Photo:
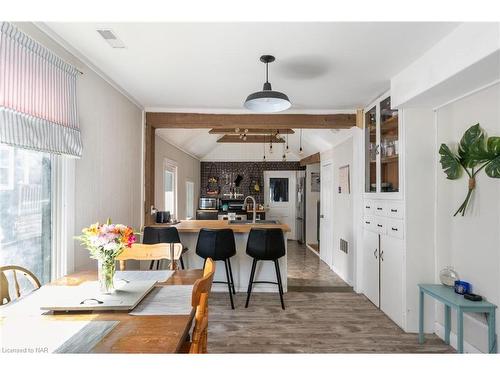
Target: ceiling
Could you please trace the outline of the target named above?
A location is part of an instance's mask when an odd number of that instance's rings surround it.
[[[217,139],[223,135],[219,134],[208,134],[209,129],[157,129],[155,133],[169,143],[190,154],[201,160],[218,160],[222,157],[229,155],[236,160],[240,160],[243,158],[258,160],[262,159],[264,145],[261,143],[217,143]],[[341,130],[319,129],[303,129],[302,136],[302,141],[303,155],[299,155],[300,141],[300,129],[295,129],[295,133],[288,136],[289,151],[288,160],[299,160],[304,157],[315,153],[331,149],[344,132],[348,132],[348,129]],[[273,155],[266,154],[267,160],[281,160],[283,148],[282,144],[276,145],[275,143]],[[269,149],[269,144],[266,144],[266,149]]]
[[[363,107],[389,87],[390,78],[404,68],[458,25],[457,23],[363,23],[341,22],[319,23],[62,23],[50,22],[40,26],[61,39],[102,71],[142,106],[155,109],[217,112],[222,111],[244,111],[242,104],[248,94],[262,89],[264,78],[264,66],[258,59],[263,53],[276,55],[276,61],[270,65],[270,80],[275,90],[286,92],[292,103],[292,112],[352,109]],[[112,49],[95,30],[111,28],[125,45],[124,49]]]

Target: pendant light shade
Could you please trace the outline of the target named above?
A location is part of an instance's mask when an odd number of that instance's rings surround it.
[[[291,104],[286,94],[272,90],[271,84],[268,80],[268,64],[275,60],[274,56],[268,55],[264,55],[259,59],[266,64],[266,81],[263,86],[263,90],[250,94],[247,98],[244,104],[244,107],[255,112],[264,113],[270,113],[283,111],[290,108]]]

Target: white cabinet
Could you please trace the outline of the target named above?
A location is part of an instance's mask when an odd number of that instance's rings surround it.
[[[403,324],[403,279],[402,275],[403,263],[403,250],[404,244],[402,240],[388,235],[382,235],[380,238],[380,291],[380,309],[391,318],[394,322],[400,326]]]
[[[364,270],[363,277],[364,293],[372,303],[379,307],[380,302],[379,297],[379,291],[380,287],[379,282],[379,234],[369,230],[365,230],[363,237],[363,246]]]
[[[378,307],[397,324],[403,328],[403,318],[404,314],[403,297],[404,241],[404,221],[395,215],[403,211],[404,204],[400,201],[369,200],[364,201],[363,238],[363,293]]]

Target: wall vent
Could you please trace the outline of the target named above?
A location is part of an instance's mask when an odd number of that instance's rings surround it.
[[[340,250],[347,254],[348,252],[348,242],[345,240],[341,238],[340,241]]]
[[[113,48],[125,48],[124,44],[116,35],[111,29],[97,29],[97,31],[106,42]]]

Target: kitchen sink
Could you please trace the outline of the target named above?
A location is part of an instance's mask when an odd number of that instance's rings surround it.
[[[254,224],[252,221],[253,220],[231,220],[230,219],[229,224]],[[257,220],[255,224],[256,225],[261,224],[279,224],[279,221],[275,220]]]

